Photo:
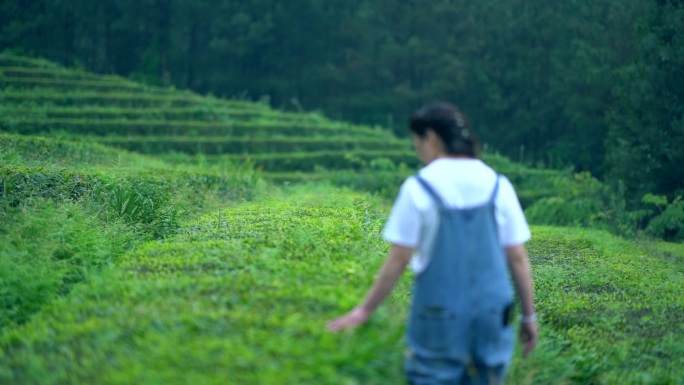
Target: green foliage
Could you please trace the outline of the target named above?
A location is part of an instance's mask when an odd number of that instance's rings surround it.
[[[681,261],[660,259],[657,251],[615,237],[605,233],[573,229],[534,228],[534,236],[528,247],[534,274],[537,297],[537,308],[542,318],[542,327],[551,328],[564,344],[563,350],[558,359],[574,361],[576,372],[572,374],[573,383],[634,383],[645,384],[668,383],[681,384],[681,346],[676,342],[684,332],[680,321],[684,306],[677,288],[682,282]]]
[[[81,169],[102,167],[107,169],[118,168],[133,168],[141,163],[150,168],[160,168],[169,167],[163,161],[120,150],[118,150],[81,139],[73,141],[50,138],[10,134],[0,132],[0,162],[6,166],[27,166],[31,167],[50,166]]]
[[[370,169],[374,170],[383,171],[396,171],[397,167],[396,163],[391,159],[387,157],[379,157],[372,159],[369,163]],[[411,159],[404,163],[409,163],[413,160],[413,163],[417,163],[415,154],[411,154]]]
[[[225,158],[238,161],[243,160],[250,160],[257,167],[277,173],[308,172],[325,172],[321,170],[354,170],[366,172],[382,171],[392,172],[397,170],[397,165],[404,164],[416,168],[419,162],[415,154],[409,151],[398,151],[388,150],[370,151],[357,150],[353,151],[323,151],[268,153],[250,155],[229,156]]]
[[[161,161],[88,143],[0,134],[0,212],[0,326],[10,328],[26,322],[45,305],[67,294],[75,286],[98,274],[103,266],[109,265],[134,244],[147,240],[172,235],[179,228],[181,220],[219,206],[224,207],[233,200],[248,199],[254,195],[260,182],[257,174],[250,167],[234,165],[225,170],[208,170],[190,166],[172,167]]]
[[[668,206],[668,200],[666,196],[657,196],[653,194],[649,193],[642,198],[642,202],[646,204],[650,204],[654,205],[662,212],[664,208]]]
[[[542,198],[533,204],[525,210],[526,216],[531,223],[539,224],[570,226],[589,226],[600,227],[606,220],[606,204],[609,198],[609,189],[588,173],[579,173],[574,175],[574,179],[558,176],[553,179],[555,196]]]
[[[429,7],[415,0],[379,0],[356,3],[310,0],[284,4],[273,1],[244,2],[208,0],[194,2],[109,0],[96,3],[5,0],[0,8],[0,49],[11,49],[0,56],[2,98],[4,102],[52,104],[56,106],[151,107],[145,119],[121,113],[145,123],[138,125],[109,120],[89,125],[100,134],[110,129],[131,133],[149,125],[149,134],[162,137],[164,129],[234,133],[206,124],[180,128],[178,124],[161,124],[180,115],[167,111],[151,119],[159,110],[203,106],[190,114],[230,125],[233,116],[217,105],[206,106],[199,96],[175,88],[256,101],[265,111],[268,104],[297,111],[320,109],[334,118],[385,126],[405,136],[405,116],[420,104],[435,98],[450,99],[461,105],[486,143],[513,160],[555,168],[570,167],[625,183],[628,210],[637,210],[641,196],[650,192],[672,199],[682,191],[680,170],[682,117],[682,4],[676,1],[636,1],[626,5],[608,0],[553,2],[542,0],[483,0],[475,2],[440,2]],[[53,111],[44,119],[5,118],[2,124],[14,130],[84,130],[87,123]],[[82,70],[70,71],[50,62],[16,55],[29,52],[69,66],[145,80],[165,87],[146,86],[115,76],[95,76]],[[307,126],[318,117],[289,117],[285,132]]]
[[[82,135],[123,136],[150,135],[173,135],[250,136],[265,137],[271,135],[300,135],[304,133],[311,135],[337,135],[352,138],[387,138],[387,131],[376,130],[361,126],[342,125],[327,121],[308,121],[304,115],[296,119],[287,115],[282,116],[265,110],[257,119],[253,111],[234,111],[226,108],[222,108],[209,112],[200,107],[158,108],[85,107],[79,108],[62,108],[38,105],[28,108],[22,105],[0,109],[0,127],[12,132],[27,134],[35,134],[59,131]]]
[[[324,323],[355,305],[370,285],[388,247],[378,236],[389,207],[369,196],[319,185],[287,188],[261,200],[217,212],[187,223],[176,237],[145,244],[117,259],[116,266],[99,274],[35,316],[31,322],[0,334],[0,381],[9,385],[22,383],[53,384],[80,382],[96,384],[142,383],[253,384],[385,384],[402,382],[402,338],[411,281],[408,273],[368,325],[351,333],[329,334]],[[682,283],[681,259],[659,259],[660,246],[650,250],[601,232],[533,227],[534,240],[529,244],[543,334],[537,351],[525,360],[516,354],[509,383],[539,384],[634,383],[639,384],[680,383],[683,352],[677,338],[682,334],[679,316],[684,309],[679,289]],[[682,253],[668,246],[668,252]]]
[[[325,321],[354,306],[371,282],[388,248],[378,235],[388,211],[387,202],[337,187],[348,186],[392,197],[405,177],[416,171],[381,156],[367,159],[369,170],[355,171],[327,170],[299,175],[316,182],[270,192],[258,202],[236,205],[234,201],[254,198],[259,188],[259,175],[229,158],[179,155],[176,165],[83,142],[4,135],[0,155],[9,164],[2,167],[2,286],[6,327],[0,334],[0,382],[5,383],[218,383],[357,383],[380,384],[402,382],[402,337],[410,284],[408,274],[370,324],[352,334],[330,335],[324,329]],[[681,281],[681,251],[668,245],[643,248],[600,233],[536,228],[530,245],[544,334],[538,351],[530,359],[515,358],[512,383],[676,383],[681,367],[676,316],[684,306],[676,293]],[[585,218],[593,212],[592,199],[605,203],[605,188],[588,174],[570,175],[549,170],[535,170],[489,154],[484,160],[511,178],[521,190],[558,194]],[[200,219],[184,220],[179,214],[209,212]],[[126,251],[130,246],[153,237],[164,238]],[[612,206],[600,206],[599,213],[610,213]],[[351,156],[349,162],[367,162],[362,157]],[[656,197],[647,197],[648,202],[663,203]],[[602,225],[601,216],[589,225]]]
[[[139,136],[134,138],[116,137],[101,138],[101,142],[112,146],[145,153],[184,152],[192,154],[202,153],[207,155],[253,153],[314,151],[329,150],[379,150],[388,149],[399,150],[408,148],[408,144],[402,141],[387,139],[364,139],[332,136],[324,137],[299,136],[260,138],[243,137],[196,137],[174,136],[161,137]]]
[[[142,180],[121,178],[115,179],[104,175],[69,171],[65,169],[43,168],[0,167],[0,185],[2,189],[0,196],[0,206],[7,211],[19,207],[30,207],[36,202],[51,200],[58,202],[71,201],[81,201],[96,208],[107,219],[121,219],[129,223],[143,226],[155,236],[161,236],[169,232],[176,226],[179,213],[169,205],[169,196],[154,179]]]
[[[306,0],[290,4],[264,1],[253,3],[206,0],[189,3],[164,1],[139,4],[129,0],[105,1],[95,4],[39,1],[28,5],[17,0],[6,0],[0,11],[0,46],[39,55],[69,66],[80,65],[99,73],[115,73],[151,83],[269,103],[280,108],[320,109],[337,118],[391,127],[397,133],[405,134],[404,119],[408,112],[429,99],[458,97],[485,141],[513,159],[556,167],[574,165],[600,176],[603,171],[604,142],[608,126],[604,113],[615,103],[612,91],[622,68],[632,62],[638,35],[634,26],[649,2],[635,2],[626,7],[609,0],[561,2],[506,0],[484,0],[468,3],[440,2],[428,8],[418,1],[379,0],[353,3]],[[3,57],[5,86],[20,89],[38,85],[66,92],[85,85],[73,85],[75,80],[87,80],[90,88],[110,91],[134,89],[112,77],[101,79],[68,73],[42,61],[24,59],[8,52]]]
[[[139,224],[149,228],[148,232],[152,233],[154,237],[161,237],[173,232],[178,225],[178,219],[182,213],[170,204],[169,191],[153,181],[149,180],[119,178],[115,180],[96,184],[92,191],[93,200],[95,201],[100,213],[106,218],[121,219],[128,223]]]
[[[645,230],[647,234],[667,241],[678,242],[684,241],[684,202],[680,196],[676,197],[669,205],[666,197],[659,197],[649,194],[644,197],[644,203],[649,203],[654,204],[662,211],[650,220]]]
[[[92,95],[83,92],[95,82],[114,83],[122,80],[115,77],[101,77],[58,67],[22,66],[13,64],[3,70],[16,78],[27,75],[29,80],[39,78],[43,80],[26,89],[37,95],[45,94],[54,100],[81,95],[88,97],[64,107],[36,102],[28,96],[32,93],[17,94],[11,90],[4,92],[5,96],[18,96],[4,109],[0,109],[0,121],[9,129],[19,129],[22,133],[62,130],[72,133],[62,135],[74,140],[84,133],[99,136],[97,141],[138,151],[163,154],[173,151],[195,154],[210,163],[228,162],[231,169],[242,162],[267,171],[270,180],[288,182],[299,180],[326,180],[337,186],[350,187],[393,198],[401,182],[417,168],[419,163],[406,141],[398,140],[382,130],[333,122],[318,114],[296,114],[273,110],[263,105],[237,101],[224,101],[165,89],[139,87],[142,92],[127,94],[116,91],[111,94],[99,93],[100,101],[114,103],[108,106],[90,105]],[[527,167],[496,154],[486,154],[484,160],[512,181],[532,223],[564,225],[579,225],[613,229],[617,233],[632,237],[645,227],[652,214],[628,204],[629,198],[626,188],[612,193],[587,174],[572,176],[569,172]],[[58,155],[68,164],[85,162],[103,165],[107,162],[118,163],[122,153],[102,148],[92,151],[89,143],[76,144],[71,141],[60,141],[61,150],[38,139],[4,135],[0,137],[11,149],[3,153],[11,164],[22,164],[25,160]],[[130,221],[155,227],[157,236],[168,233],[176,221],[177,213],[152,215],[153,207],[165,206],[145,199],[137,191],[141,186],[132,188],[110,185],[108,193],[99,193],[101,206],[105,202],[111,203],[106,215],[117,213]],[[75,94],[53,94],[44,85],[63,78],[74,86]],[[202,187],[188,174],[182,175],[188,189],[201,196]],[[165,157],[180,165],[193,164],[193,158],[175,154]],[[135,105],[136,101],[150,97],[161,104],[155,107]],[[202,173],[205,181],[236,180]],[[206,186],[226,194],[233,186]],[[32,154],[19,161],[11,159],[18,151]],[[116,103],[129,97],[133,105],[127,108]],[[657,222],[647,232],[672,237],[662,230],[654,230]],[[184,107],[171,107],[178,99],[190,103]],[[125,155],[126,162],[141,162],[132,155]],[[169,166],[161,163],[156,166],[167,170]],[[124,82],[126,87],[133,87],[136,83]],[[90,154],[104,154],[101,160]],[[163,183],[166,188],[178,185]],[[164,136],[149,136],[157,132]],[[45,148],[45,155],[38,153]]]
[[[657,207],[657,212],[649,208],[630,209],[626,202],[625,187],[620,182],[614,191],[594,178],[588,173],[578,173],[572,178],[557,173],[546,180],[553,185],[548,196],[541,197],[524,210],[529,223],[544,225],[571,226],[581,226],[586,228],[607,229],[616,234],[630,238],[642,234],[670,241],[681,241],[684,219],[683,206],[680,197],[669,204],[666,196],[646,194],[643,199],[643,203]]]
[[[91,212],[78,205],[71,203],[56,204],[52,202],[41,200],[32,206],[13,213],[0,212],[0,325],[5,329],[24,323],[45,304],[65,295],[77,284],[86,280],[103,266],[111,264],[117,256],[123,253],[136,238],[135,234],[121,223],[109,221],[106,225]]]
[[[23,167],[10,167],[0,167],[0,184],[2,188],[2,204],[4,208],[28,205],[36,198],[63,201],[61,200],[79,199],[90,191],[95,184],[99,182],[98,177],[105,178],[104,176],[92,175],[76,172],[70,172],[65,169],[42,167],[33,168]]]
[[[324,322],[354,304],[371,278],[367,271],[376,269],[387,246],[377,238],[380,227],[377,203],[363,196],[318,189],[269,203],[246,205],[211,215],[187,225],[183,234],[171,241],[149,243],[118,260],[118,269],[93,280],[44,312],[21,332],[10,332],[1,337],[0,366],[10,370],[0,374],[3,383],[87,382],[92,383],[180,383],[192,378],[194,383],[269,384],[288,382],[312,384],[362,381],[366,383],[384,384],[389,379],[400,380],[401,350],[387,351],[401,337],[402,320],[392,316],[389,310],[380,313],[377,321],[393,325],[389,334],[371,326],[357,335],[332,335],[325,331]],[[46,322],[60,335],[60,342],[45,340],[46,335],[31,326]],[[90,364],[78,364],[87,357]],[[173,373],[167,371],[173,361]]]
[[[684,96],[684,78],[680,69],[684,61],[684,24],[681,20],[684,16],[684,4],[680,1],[647,1],[639,27],[639,37],[634,45],[636,56],[631,64],[622,69],[616,91],[617,101],[610,110],[610,130],[608,135],[606,161],[610,170],[609,177],[613,180],[622,180],[630,192],[628,204],[633,208],[639,206],[641,198],[648,193],[667,196],[672,200],[684,190],[684,169],[680,166],[684,160],[684,134],[684,114],[681,101]]]
[[[186,209],[201,209],[203,199],[214,200],[214,197],[229,200],[250,199],[259,184],[259,175],[248,165],[222,163],[214,171],[192,166],[172,166],[162,161],[116,150],[83,141],[79,142],[0,134],[0,159],[4,164],[0,169],[0,208],[7,212],[31,206],[44,200],[51,200],[57,203],[71,201],[80,203],[94,210],[103,220],[122,220],[150,237],[163,237],[173,232]]]
[[[606,213],[606,219],[610,229],[616,234],[628,238],[635,238],[643,228],[645,223],[652,214],[651,210],[629,210],[627,204],[627,195],[624,183],[618,181],[617,187],[609,197],[608,210]]]
[[[376,156],[398,163],[417,163],[408,143],[395,139],[387,130],[331,121],[318,113],[292,113],[274,110],[262,104],[239,101],[228,101],[155,87],[148,87],[116,77],[95,75],[54,66],[46,67],[27,59],[24,66],[14,62],[15,55],[0,55],[0,69],[5,75],[7,88],[0,93],[8,102],[0,111],[0,129],[23,134],[51,134],[72,140],[84,140],[82,136],[96,136],[95,140],[104,144],[144,153],[164,154],[175,152],[213,156],[229,154],[229,161],[235,163],[247,160],[257,167],[272,171],[314,171],[318,169],[351,169],[356,170],[393,167],[389,164],[371,163]],[[55,92],[67,88],[70,92]]]
[[[524,208],[528,207],[535,202],[542,198],[554,196],[558,193],[557,184],[561,181],[569,181],[572,177],[566,172],[557,170],[538,168],[527,166],[521,163],[514,162],[507,158],[497,153],[485,153],[482,157],[483,161],[499,173],[505,175],[511,182],[515,188],[522,206]]]

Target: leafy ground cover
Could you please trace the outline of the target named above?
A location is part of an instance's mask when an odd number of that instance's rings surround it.
[[[403,328],[411,276],[406,274],[395,293],[368,325],[352,333],[330,334],[324,330],[325,322],[354,305],[367,289],[388,248],[379,236],[388,206],[372,196],[321,186],[296,187],[185,223],[175,237],[150,242],[125,254],[111,267],[43,310],[22,327],[4,332],[0,340],[0,379],[4,383],[60,384],[65,383],[116,384],[132,383],[159,384],[385,384],[402,382]],[[682,312],[684,302],[679,294],[684,278],[680,259],[682,248],[652,244],[643,246],[600,232],[536,226],[530,248],[542,328],[542,343],[528,360],[516,356],[509,383],[517,384],[618,384],[682,384]]]
[[[403,330],[411,280],[409,273],[370,324],[354,332],[335,335],[324,332],[325,322],[353,306],[368,288],[388,246],[378,237],[398,185],[419,166],[410,155],[409,143],[389,136],[384,147],[384,130],[333,122],[317,114],[284,113],[260,104],[218,99],[70,70],[42,61],[0,54],[0,129],[16,132],[0,134],[0,384],[186,384],[382,384],[402,382]],[[526,167],[492,153],[483,160],[512,180],[530,219],[536,224],[577,226],[573,228],[534,226],[530,246],[543,336],[538,350],[527,360],[516,356],[510,377],[511,384],[682,384],[684,303],[680,294],[684,275],[684,249],[681,244],[647,242],[638,238],[627,240],[584,227],[613,228],[623,205],[591,175]],[[651,197],[668,221],[676,217],[682,202]],[[151,156],[107,147],[96,141],[137,145],[150,143]],[[216,152],[238,147],[239,154],[211,155],[196,152],[198,143],[221,147]],[[322,132],[342,141],[320,148]],[[297,135],[305,137],[306,148],[298,148]],[[265,186],[262,176],[274,181],[277,188]],[[354,149],[360,143],[370,143],[374,149]],[[26,136],[33,132],[52,137]]]
[[[82,71],[69,69],[44,61],[3,53],[0,57],[0,98],[3,102],[0,112],[0,130],[22,134],[59,135],[71,138],[89,136],[91,141],[99,141],[105,144],[149,154],[161,154],[169,152],[242,155],[246,153],[257,155],[276,152],[285,155],[292,151],[310,152],[331,151],[327,158],[315,157],[299,159],[305,165],[298,169],[310,172],[318,165],[328,169],[338,169],[349,166],[344,160],[347,153],[362,150],[406,151],[410,149],[409,143],[397,140],[389,131],[381,128],[336,122],[315,113],[296,113],[274,110],[264,104],[236,100],[230,101],[167,88],[146,86],[120,77],[89,74]],[[264,162],[259,167],[271,167],[274,162]],[[283,167],[275,167],[269,171],[278,172]]]
[[[163,238],[175,232],[182,220],[206,211],[210,212],[231,202],[251,199],[260,188],[260,176],[250,168],[236,165],[223,169],[211,169],[187,166],[173,166],[159,160],[90,143],[31,137],[0,133],[0,328],[5,329],[27,322],[42,306],[66,294],[76,285],[86,281],[126,251],[146,240]]]
[[[317,113],[297,113],[275,110],[263,104],[201,96],[190,92],[142,85],[120,77],[99,75],[65,68],[50,62],[3,53],[0,59],[0,130],[26,135],[49,135],[76,141],[100,142],[107,145],[164,157],[176,167],[183,165],[195,166],[194,156],[200,156],[204,166],[214,163],[214,168],[229,164],[243,163],[263,170],[265,177],[276,183],[324,179],[342,187],[351,187],[392,197],[401,181],[420,166],[408,140],[399,140],[385,129],[333,121]],[[572,174],[549,170],[540,170],[515,164],[495,154],[488,154],[485,160],[501,172],[506,173],[516,186],[525,207],[556,192],[550,178],[568,179]]]

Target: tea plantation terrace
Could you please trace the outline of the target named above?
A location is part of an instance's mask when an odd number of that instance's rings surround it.
[[[143,85],[117,76],[99,75],[62,67],[50,62],[0,53],[0,130],[22,134],[58,135],[81,140],[84,136],[106,145],[148,154],[165,154],[170,153],[220,155],[235,161],[252,160],[256,166],[273,173],[298,171],[311,172],[317,169],[360,169],[373,159],[383,158],[395,165],[417,166],[417,161],[408,141],[397,139],[384,129],[336,122],[319,115],[279,111],[258,103],[201,96],[190,92]]]
[[[100,75],[63,67],[47,61],[2,53],[0,59],[0,131],[25,135],[55,136],[76,141],[96,142],[112,147],[155,155],[172,164],[233,164],[245,162],[262,171],[262,175],[275,182],[325,179],[337,185],[381,193],[388,197],[395,196],[398,184],[420,166],[409,140],[397,138],[385,129],[334,121],[314,113],[299,113],[276,110],[266,105],[242,100],[229,100],[166,88],[143,85],[118,76]],[[499,171],[506,174],[518,188],[524,207],[553,192],[552,178],[557,172],[526,167],[488,153],[484,159]]]

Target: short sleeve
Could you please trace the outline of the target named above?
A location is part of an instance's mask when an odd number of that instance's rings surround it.
[[[496,211],[497,221],[499,228],[499,237],[502,247],[516,246],[527,242],[531,237],[531,233],[523,211],[513,186],[507,178],[501,177],[500,182],[499,193],[496,199]]]
[[[383,238],[393,244],[406,247],[415,248],[419,245],[421,224],[421,216],[410,194],[410,178],[402,186],[392,208],[390,215],[383,232]]]

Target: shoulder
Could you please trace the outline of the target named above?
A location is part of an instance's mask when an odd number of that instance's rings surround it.
[[[499,189],[505,194],[511,194],[515,195],[516,194],[515,189],[513,185],[508,178],[508,177],[502,174],[497,174],[498,176]]]
[[[422,210],[430,206],[430,198],[427,192],[425,192],[424,188],[419,181],[418,178],[425,179],[423,175],[415,174],[406,178],[402,184],[397,198],[397,202],[401,202],[401,204],[407,204]]]
[[[511,192],[515,193],[515,188],[506,175],[502,174],[497,174],[499,179],[499,188],[505,190],[503,191]]]
[[[499,174],[499,188],[498,193],[496,199],[496,203],[499,208],[504,210],[514,208],[512,209],[516,209],[520,207],[519,200],[517,194],[513,185],[510,181],[505,175]]]

